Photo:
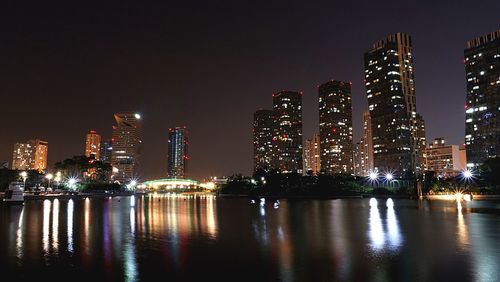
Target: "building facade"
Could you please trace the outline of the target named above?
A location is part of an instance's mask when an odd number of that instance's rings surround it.
[[[313,138],[305,140],[304,151],[304,173],[311,173],[313,176],[318,175],[321,169],[321,161],[320,138],[319,134],[315,134]]]
[[[139,162],[140,156],[141,134],[142,122],[140,114],[128,113],[118,113],[114,115],[116,123],[113,127],[112,138],[112,147],[111,164],[113,167],[113,181],[117,181],[121,183],[127,183],[134,179],[138,178],[139,174]]]
[[[318,90],[319,94],[319,128],[321,144],[320,143],[321,153],[321,169],[326,173],[332,174],[335,173],[353,173],[353,149],[352,126],[351,84],[347,82],[333,81],[333,80],[319,86]]]
[[[267,172],[272,169],[273,151],[274,118],[273,110],[267,110],[263,109],[255,112],[253,122],[253,141],[254,163],[254,173],[259,169],[263,170]]]
[[[361,141],[354,144],[353,159],[353,174],[356,176],[365,176],[363,169],[365,165],[365,159],[363,155],[363,149],[362,138]]]
[[[183,179],[187,177],[187,164],[189,159],[188,152],[188,132],[186,126],[182,127],[175,127],[169,129],[168,142],[168,155],[167,157],[168,161],[167,168],[169,178],[174,178]]]
[[[436,138],[433,143],[428,144],[424,152],[425,168],[426,171],[433,171],[439,176],[443,178],[453,177],[457,175],[461,172],[466,168],[466,157],[465,150],[461,149],[459,145],[446,145],[444,138]]]
[[[282,91],[277,93],[273,94],[273,108],[274,122],[273,147],[273,168],[279,169],[283,173],[303,173],[303,163],[302,156],[303,152],[302,131],[302,93],[290,91]]]
[[[47,167],[48,147],[48,142],[37,139],[33,140],[30,140],[24,143],[17,143],[14,145],[12,165],[12,169],[19,170],[37,170],[40,172],[44,171]]]
[[[419,126],[425,126],[421,117],[419,122],[417,117],[414,74],[412,41],[409,35],[402,33],[395,33],[373,44],[373,48],[364,54],[365,67],[365,84],[366,88],[372,127],[374,158],[374,169],[380,171],[391,171],[401,176],[410,173],[420,173],[422,169],[423,155],[420,141],[426,136],[419,136]]]
[[[464,52],[467,89],[465,111],[466,115],[465,126],[465,140],[467,156],[467,166],[473,168],[483,163],[486,159],[500,156],[500,43],[500,29],[492,33],[467,41],[467,47]]]
[[[111,163],[112,149],[112,141],[110,140],[101,140],[99,148],[99,160],[104,163]]]
[[[371,120],[370,113],[371,112],[367,111],[363,113],[363,136],[360,143],[361,149],[361,155],[362,159],[360,171],[362,176],[367,176],[370,172],[374,171],[373,141]]]
[[[101,137],[96,131],[92,130],[87,133],[86,137],[85,154],[86,157],[90,157],[93,156],[96,160],[100,160],[100,149]]]

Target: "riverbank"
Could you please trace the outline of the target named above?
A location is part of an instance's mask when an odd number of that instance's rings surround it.
[[[69,199],[92,198],[99,198],[112,197],[121,196],[142,195],[146,193],[127,192],[123,191],[123,192],[99,193],[90,192],[88,193],[57,193],[53,192],[47,193],[40,193],[36,194],[32,193],[24,193],[24,200],[33,200],[58,199]],[[0,193],[0,200],[4,199],[4,193]]]
[[[321,195],[323,196],[315,195],[257,195],[235,194],[218,194],[216,195],[222,198],[251,198],[256,199],[254,198],[277,199],[310,199],[314,200],[343,199],[352,199],[375,198],[384,198],[382,199],[390,198],[405,199],[409,199],[416,198],[408,195],[373,195],[369,194],[349,195]]]

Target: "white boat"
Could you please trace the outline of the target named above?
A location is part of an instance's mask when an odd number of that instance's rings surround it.
[[[24,202],[23,188],[23,183],[21,182],[11,182],[7,190],[5,190],[3,201],[4,204],[23,204]]]

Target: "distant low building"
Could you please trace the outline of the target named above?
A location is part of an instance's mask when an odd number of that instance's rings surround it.
[[[451,177],[455,176],[466,168],[466,157],[465,148],[461,147],[458,145],[446,145],[444,138],[436,138],[433,143],[427,145],[424,153],[425,167],[426,171],[433,171],[439,176],[445,178]]]

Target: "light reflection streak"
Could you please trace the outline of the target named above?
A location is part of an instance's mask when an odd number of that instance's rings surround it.
[[[459,242],[462,248],[466,248],[467,247],[465,246],[469,244],[467,226],[465,222],[463,213],[462,212],[462,206],[460,201],[457,201],[457,226],[458,230],[457,230]]]
[[[56,251],[54,252],[58,252],[58,247],[59,243],[58,241],[59,221],[58,223],[59,215],[59,201],[58,199],[54,199],[52,215],[52,248]]]
[[[67,232],[68,248],[68,252],[73,252],[73,224],[74,208],[74,204],[73,199],[71,199],[68,201],[67,212]]]
[[[90,248],[89,243],[90,238],[89,234],[90,222],[90,201],[88,197],[85,199],[84,210],[84,230],[85,250],[85,254],[88,255],[89,253]]]
[[[214,239],[217,235],[217,230],[218,232],[216,218],[216,211],[214,207],[214,203],[215,199],[211,197],[207,199],[207,231],[209,235]]]
[[[22,259],[23,253],[23,248],[22,231],[22,227],[24,211],[24,207],[23,205],[21,212],[18,223],[18,227],[16,233],[16,253],[17,257],[19,260]]]
[[[134,207],[131,207],[129,216],[130,220],[130,228],[131,232],[127,239],[125,246],[124,255],[124,263],[125,275],[126,281],[137,281],[137,274],[138,276],[137,267],[137,261],[135,249],[134,247],[135,243],[135,229],[136,231],[135,211]],[[130,197],[133,198],[135,197]]]
[[[402,238],[401,233],[399,227],[398,221],[395,214],[394,205],[392,199],[389,198],[387,201],[387,224],[389,245],[392,247],[396,248],[400,246],[402,241],[401,236]]]
[[[371,246],[376,250],[380,250],[384,244],[384,233],[381,219],[377,204],[377,200],[371,197],[370,202],[370,206],[369,229],[369,233],[371,242]]]
[[[49,230],[50,226],[49,225],[50,221],[51,203],[48,199],[45,199],[43,205],[43,226],[42,241],[44,253],[47,255],[49,251]]]
[[[392,199],[387,199],[386,204],[387,210],[386,219],[385,223],[383,222],[379,212],[377,200],[373,197],[370,201],[369,235],[372,247],[375,251],[379,251],[387,246],[391,249],[398,249],[401,245],[403,240],[398,221],[396,215],[394,207],[394,203]]]

